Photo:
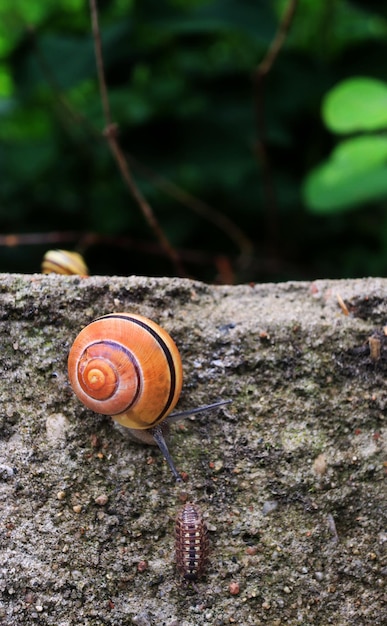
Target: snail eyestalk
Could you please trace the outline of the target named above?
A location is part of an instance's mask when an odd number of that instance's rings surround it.
[[[218,407],[232,403],[232,399],[227,399],[229,400],[224,400],[220,401],[207,405],[202,405],[202,406],[184,411],[171,414],[168,417],[168,424],[176,422],[185,417],[196,414],[201,412],[210,410],[218,408]]]
[[[159,425],[150,430],[158,446],[169,466],[174,476],[178,482],[182,481],[181,477],[177,471],[171,456],[164,437],[161,426]],[[200,412],[214,409],[232,402],[232,400],[223,400],[208,405],[204,405],[190,410],[170,414],[166,419],[168,425],[189,416]]]
[[[177,482],[182,482],[182,479],[175,466],[163,435],[162,430],[160,426],[157,426],[150,430],[158,446],[169,466]]]

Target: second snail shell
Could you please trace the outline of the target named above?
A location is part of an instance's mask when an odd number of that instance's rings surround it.
[[[88,269],[82,256],[78,253],[65,250],[55,249],[57,250],[48,250],[43,257],[42,266],[42,273],[47,274],[54,273],[68,275],[77,275],[88,276]]]
[[[142,316],[130,313],[113,313],[96,319],[82,330],[75,340],[69,353],[68,368],[70,382],[78,398],[89,408],[96,412],[112,416],[114,420],[126,427],[133,429],[150,429],[164,420],[174,408],[179,398],[182,385],[182,365],[180,355],[176,346],[169,334],[156,323]]]

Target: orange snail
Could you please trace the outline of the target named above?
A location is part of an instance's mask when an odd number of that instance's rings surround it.
[[[136,440],[159,446],[176,480],[181,480],[171,457],[164,437],[170,423],[189,415],[225,404],[230,401],[222,401],[179,413],[171,414],[179,398],[182,386],[182,365],[179,352],[174,342],[167,332],[154,322],[145,317],[129,313],[113,313],[96,319],[83,329],[74,341],[69,354],[68,371],[71,385],[78,398],[89,408],[98,413],[109,415],[117,422],[128,428]]]

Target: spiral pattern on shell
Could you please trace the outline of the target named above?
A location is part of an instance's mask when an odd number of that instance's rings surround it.
[[[88,276],[88,269],[82,256],[78,253],[58,249],[56,250],[50,250],[45,253],[42,263],[42,273],[48,274],[52,273],[68,275],[77,275]]]
[[[176,562],[177,570],[184,579],[188,581],[194,581],[201,577],[204,573],[207,565],[209,548],[208,531],[200,510],[197,505],[187,502],[177,515],[175,527],[175,544]]]
[[[68,363],[68,371],[71,385],[78,398],[89,408],[96,412],[108,415],[124,426],[134,429],[149,429],[160,423],[172,411],[178,400],[182,385],[182,367],[180,355],[174,342],[167,332],[154,322],[142,316],[129,313],[114,313],[96,319],[82,330],[71,347]]]

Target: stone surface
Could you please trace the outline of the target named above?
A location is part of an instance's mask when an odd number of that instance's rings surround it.
[[[222,626],[226,624],[379,625],[386,624],[386,420],[386,367],[387,279],[374,279],[215,287],[180,279],[0,275],[0,362],[2,383],[0,391],[0,622],[9,625],[91,626],[108,625]],[[233,403],[212,413],[198,415],[172,427],[170,448],[178,468],[189,476],[183,486],[176,484],[158,449],[135,444],[107,417],[97,415],[80,405],[68,385],[66,367],[68,349],[82,326],[101,314],[126,310],[140,313],[157,321],[172,334],[182,354],[185,378],[179,409],[183,409],[229,397]],[[210,528],[211,550],[207,575],[194,586],[181,583],[174,569],[174,517],[187,498],[200,506]],[[346,304],[339,306],[337,294]]]

